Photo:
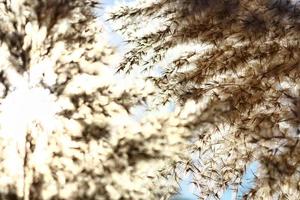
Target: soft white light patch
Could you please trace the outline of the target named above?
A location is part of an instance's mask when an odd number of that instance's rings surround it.
[[[26,134],[27,128],[31,127],[33,123],[40,124],[45,131],[51,131],[54,127],[55,115],[59,109],[55,105],[55,101],[54,96],[50,94],[48,90],[41,88],[23,88],[18,88],[7,96],[2,102],[0,108],[1,112],[0,117],[1,124],[0,131],[1,136],[15,138],[13,139],[21,138]]]

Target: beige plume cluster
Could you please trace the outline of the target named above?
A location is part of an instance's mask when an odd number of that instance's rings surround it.
[[[173,191],[176,185],[167,185],[170,177],[163,169],[175,161],[184,159],[190,131],[185,126],[188,119],[179,111],[172,113],[147,112],[147,116],[139,120],[134,119],[131,112],[134,107],[146,102],[149,96],[153,96],[155,92],[153,85],[142,79],[137,79],[128,83],[124,80],[117,80],[114,74],[118,56],[113,48],[108,43],[105,28],[96,17],[95,7],[99,6],[98,2],[91,0],[6,0],[0,2],[0,92],[0,199],[25,199],[30,200],[63,199],[67,200],[78,199],[128,200],[137,199],[158,199]],[[156,179],[161,174],[165,174],[166,179]]]
[[[295,0],[146,0],[128,5],[122,5],[112,11],[110,16],[112,23],[132,47],[126,54],[119,70],[131,71],[133,67],[150,68],[158,65],[164,68],[164,73],[159,77],[150,77],[159,88],[167,101],[171,97],[176,98],[181,104],[190,103],[197,111],[192,114],[194,121],[188,125],[190,130],[194,132],[192,148],[194,152],[191,156],[191,160],[186,163],[186,170],[191,172],[193,176],[193,183],[198,189],[200,199],[219,199],[226,188],[230,187],[239,195],[238,189],[247,166],[254,162],[259,162],[259,168],[255,178],[253,188],[242,198],[249,199],[291,199],[295,200],[300,198],[300,164],[299,149],[300,117],[299,113],[300,59],[300,2]]]

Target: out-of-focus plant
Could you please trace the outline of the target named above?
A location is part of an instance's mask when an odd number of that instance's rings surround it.
[[[131,112],[134,107],[147,100],[149,96],[153,96],[155,91],[151,83],[138,79],[129,84],[122,80],[116,80],[113,66],[118,58],[114,49],[107,43],[104,28],[95,17],[94,8],[98,6],[97,1],[89,0],[5,0],[0,2],[0,89],[1,93],[0,104],[0,185],[1,199],[94,199],[112,200],[116,199],[158,199],[174,190],[175,185],[166,185],[171,177],[164,166],[184,159],[190,131],[184,125],[189,119],[182,110],[172,113],[149,113],[146,117],[137,121],[133,119]],[[157,179],[158,174],[165,174],[166,180]]]
[[[250,199],[300,199],[300,174],[299,139],[300,101],[299,97],[300,71],[300,46],[300,5],[298,1],[286,0],[146,0],[128,5],[121,5],[111,12],[110,18],[116,28],[131,46],[131,50],[127,52],[119,69],[125,71],[129,71],[136,67],[142,67],[146,69],[156,66],[164,67],[164,75],[157,77],[148,77],[160,88],[166,102],[170,96],[177,98],[180,103],[187,103],[196,110],[192,115],[195,119],[187,126],[195,132],[192,148],[194,152],[191,156],[191,160],[185,163],[186,170],[193,174],[193,183],[198,189],[200,195],[198,199],[208,199],[219,198],[225,189],[229,187],[237,189],[247,165],[255,161],[259,162],[260,167],[255,179],[255,187],[244,197]]]

